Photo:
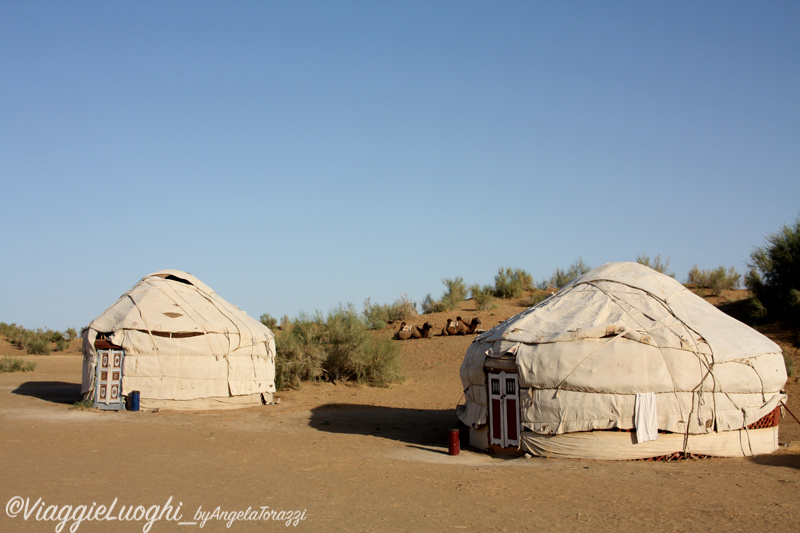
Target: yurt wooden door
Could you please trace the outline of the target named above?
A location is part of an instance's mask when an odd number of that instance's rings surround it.
[[[122,410],[124,407],[121,388],[122,370],[122,364],[125,352],[121,349],[106,348],[108,349],[97,349],[97,358],[95,402],[94,403],[96,408],[107,410]]]
[[[488,373],[489,408],[489,444],[499,446],[503,448],[518,447],[520,442],[519,389],[518,375],[514,373],[499,372],[499,373]]]

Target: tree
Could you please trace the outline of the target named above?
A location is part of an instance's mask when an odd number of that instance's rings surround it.
[[[751,254],[750,272],[746,276],[746,284],[770,315],[791,318],[800,317],[800,218],[792,225],[784,224],[780,231],[768,236],[766,246],[756,248]]]

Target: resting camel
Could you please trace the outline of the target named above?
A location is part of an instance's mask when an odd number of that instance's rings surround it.
[[[461,319],[459,316],[457,320],[456,330],[456,334],[461,335],[469,335],[474,334],[477,328],[481,323],[480,319],[476,317],[468,324]]]
[[[399,340],[403,340],[425,338],[429,338],[433,326],[427,322],[420,328],[414,324],[408,325],[404,322],[402,322],[399,330],[394,334],[394,339]]]
[[[457,333],[457,327],[460,317],[455,321],[448,318],[446,326],[442,329],[441,336],[456,335]]]

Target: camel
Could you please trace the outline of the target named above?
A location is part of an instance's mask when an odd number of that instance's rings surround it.
[[[456,321],[448,318],[446,326],[442,329],[441,336],[457,335],[457,325],[460,320],[459,316]]]
[[[458,318],[456,328],[456,334],[461,335],[470,335],[475,333],[477,328],[481,323],[480,319],[476,317],[468,324],[459,317]]]
[[[423,324],[422,328],[421,328],[414,324],[409,325],[404,322],[402,322],[399,330],[394,334],[394,339],[399,340],[403,340],[425,338],[429,338],[433,326],[427,322]]]
[[[432,335],[433,326],[430,322],[425,322],[422,327],[423,328],[417,328],[420,335],[419,339],[420,338],[430,338]]]

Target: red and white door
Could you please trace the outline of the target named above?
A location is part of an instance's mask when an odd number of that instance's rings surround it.
[[[520,440],[519,391],[518,377],[516,373],[499,372],[499,373],[488,373],[489,408],[489,444],[506,448],[519,446]]]
[[[122,365],[124,354],[123,349],[97,349],[97,364],[95,404],[99,409],[121,409],[123,401],[121,387]]]

